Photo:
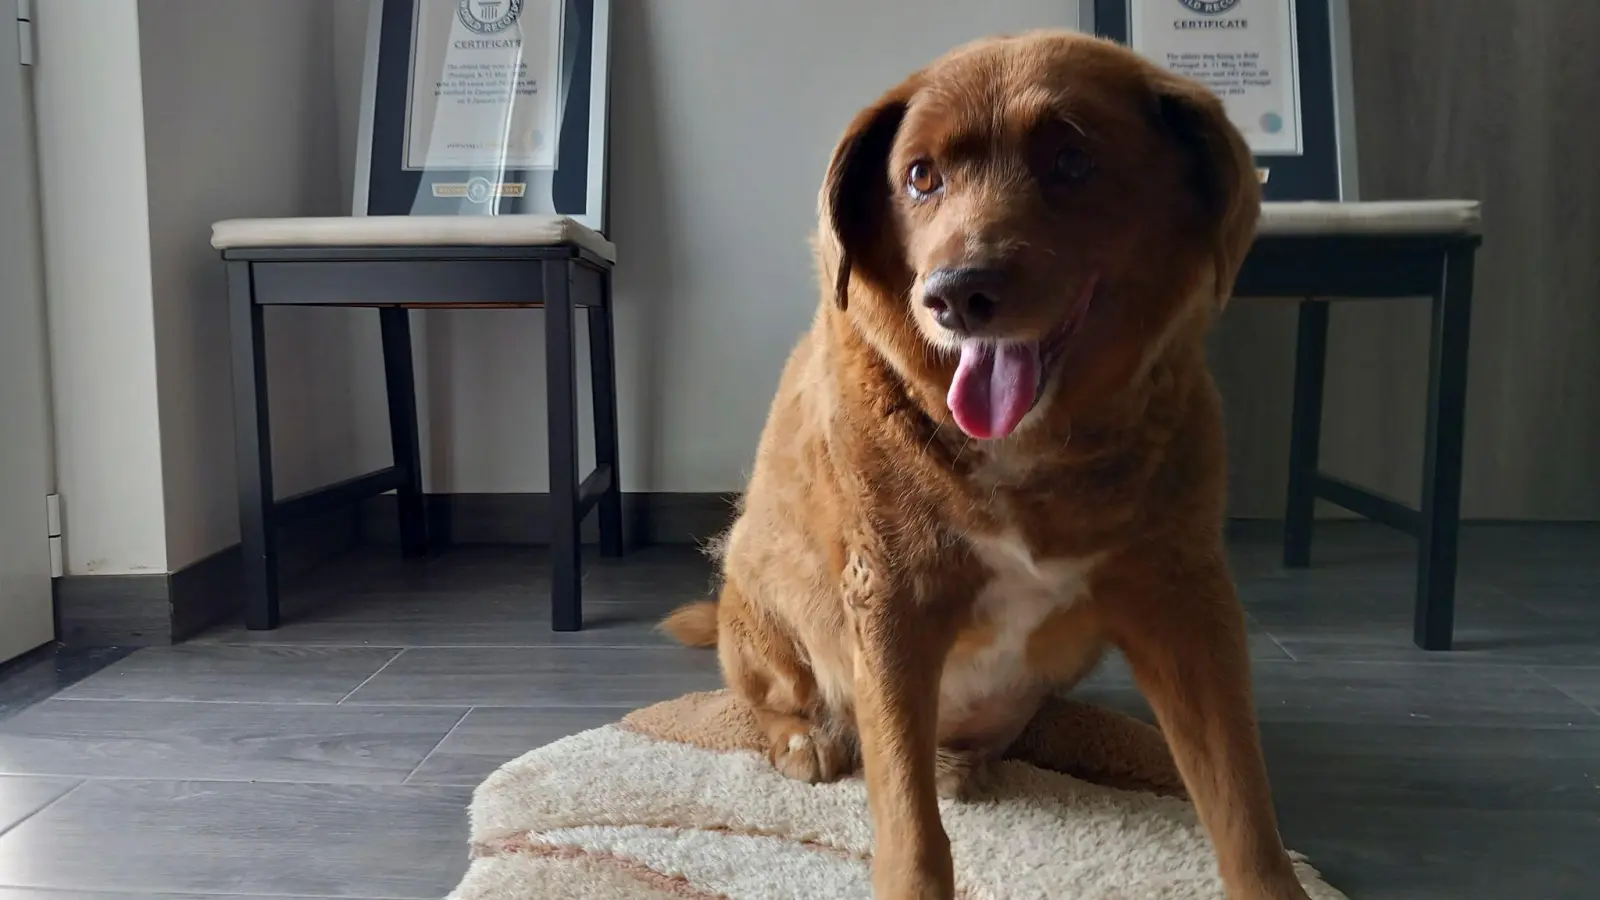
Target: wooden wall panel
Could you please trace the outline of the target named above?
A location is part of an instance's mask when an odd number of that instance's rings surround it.
[[[1479,255],[1468,408],[1464,515],[1478,519],[1600,520],[1600,116],[1600,58],[1592,50],[1600,29],[1600,3],[1593,0],[1350,0],[1360,169],[1363,199],[1474,197],[1484,202],[1485,244]],[[1335,310],[1331,332],[1323,455],[1327,469],[1412,501],[1418,496],[1426,365],[1427,303],[1420,300],[1388,304],[1349,304]],[[1215,359],[1228,405],[1233,461],[1233,504],[1236,515],[1281,516],[1286,463],[1294,314],[1292,305],[1246,301],[1231,307],[1215,339]]]

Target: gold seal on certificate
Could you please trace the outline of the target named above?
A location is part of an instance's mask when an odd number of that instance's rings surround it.
[[[414,0],[409,91],[405,122],[404,165],[405,170],[554,169],[560,120],[561,45],[563,4],[560,0]]]
[[[1223,101],[1229,116],[1256,154],[1298,156],[1304,153],[1294,0],[1128,0],[1128,39],[1132,47],[1159,65],[1207,84]]]

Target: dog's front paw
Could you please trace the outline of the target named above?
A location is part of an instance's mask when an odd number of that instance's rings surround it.
[[[1234,879],[1229,886],[1229,900],[1308,900],[1308,895],[1294,873],[1292,864],[1286,858],[1283,864],[1266,873],[1255,873]]]
[[[1296,882],[1291,884],[1283,884],[1263,889],[1263,892],[1252,892],[1244,894],[1239,900],[1309,900],[1308,895],[1300,883]]]
[[[851,755],[844,741],[838,737],[797,718],[792,725],[772,734],[772,743],[769,749],[769,758],[777,771],[788,778],[813,784],[837,780],[849,772],[851,767]]]
[[[919,865],[878,857],[873,862],[874,900],[951,900],[955,895],[953,869],[947,850],[938,861],[928,860]]]
[[[1297,881],[1281,883],[1269,888],[1264,893],[1250,895],[1251,900],[1296,900],[1309,900],[1308,894]]]
[[[985,793],[993,780],[993,768],[991,760],[987,756],[948,749],[940,747],[936,753],[936,790],[940,797],[956,800],[972,800]]]

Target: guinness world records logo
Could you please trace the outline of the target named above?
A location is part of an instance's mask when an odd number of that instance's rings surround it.
[[[458,19],[465,27],[478,34],[487,35],[497,34],[506,30],[516,23],[521,13],[524,0],[457,0]]]
[[[1222,15],[1237,7],[1241,0],[1176,0],[1180,5],[1195,13],[1203,15]]]

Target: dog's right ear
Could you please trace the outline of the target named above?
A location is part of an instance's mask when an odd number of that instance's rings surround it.
[[[828,168],[821,197],[821,223],[838,247],[834,287],[836,304],[840,310],[847,308],[850,279],[854,271],[879,278],[889,277],[884,267],[896,265],[889,257],[894,254],[890,208],[892,186],[887,169],[892,146],[916,86],[909,81],[892,90],[855,117],[836,146]]]

